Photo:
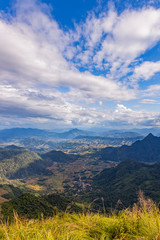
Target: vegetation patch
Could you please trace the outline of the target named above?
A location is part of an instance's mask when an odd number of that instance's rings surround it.
[[[57,213],[54,217],[50,218],[35,220],[20,219],[15,213],[14,217],[14,221],[10,223],[6,222],[0,225],[0,239],[8,239],[12,240],[21,239],[43,240],[41,239],[52,240],[95,240],[110,240],[114,239],[119,240],[156,240],[160,239],[160,214],[159,210],[152,200],[144,198],[142,192],[139,197],[139,204],[137,205],[135,204],[132,209],[126,209],[120,212],[113,211],[110,215],[102,214],[93,214],[88,211],[86,213],[78,214],[65,212],[64,215]]]

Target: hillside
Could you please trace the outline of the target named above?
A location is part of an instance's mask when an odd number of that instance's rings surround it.
[[[143,139],[144,140],[139,140],[135,142],[130,146],[124,145],[120,147],[108,147],[103,149],[95,155],[99,156],[100,159],[106,161],[111,160],[109,161],[114,161],[118,162],[123,161],[127,159],[133,159],[137,161],[144,162],[152,162],[152,163],[160,161],[160,137],[153,136],[150,132],[150,134]]]
[[[0,151],[0,177],[3,178],[12,178],[20,168],[25,168],[30,164],[34,162],[39,160],[41,158],[35,153],[27,150],[13,149],[1,148]]]
[[[64,187],[68,185],[68,182],[70,182],[70,186],[75,176],[75,172],[79,171],[84,170],[82,165],[83,161],[76,163],[79,157],[76,155],[66,154],[60,151],[56,151],[54,150],[50,152],[43,154],[39,155],[33,152],[26,150],[13,149],[1,148],[0,151],[0,183],[5,184],[9,184],[19,188],[20,187],[23,191],[28,192],[37,192],[41,194],[47,193],[58,192],[64,192]],[[5,201],[2,196],[1,202]],[[87,163],[84,164],[87,165]],[[107,165],[104,166],[107,167]]]
[[[13,199],[22,195],[23,193],[23,191],[21,189],[10,184],[6,184],[8,183],[4,184],[0,184],[0,204],[1,204],[11,199]]]
[[[1,208],[2,208],[1,212],[5,220],[6,219],[7,221],[7,218],[13,218],[14,214],[14,211],[16,211],[20,217],[33,218],[37,218],[41,216],[42,213],[45,217],[53,216],[54,210],[52,206],[46,201],[43,198],[37,197],[31,194],[27,193],[26,193],[17,198],[13,199],[8,202],[3,203]]]
[[[59,162],[63,163],[72,162],[76,160],[77,158],[77,156],[69,154],[66,154],[61,151],[59,151],[53,150],[49,152],[44,154],[41,154],[42,159],[44,159],[46,163],[47,161],[49,165],[50,161],[51,163],[55,162]]]
[[[12,177],[12,178],[16,179],[17,178],[22,178],[32,176],[34,177],[35,175],[38,176],[47,176],[52,175],[52,172],[50,168],[52,167],[54,163],[59,163],[63,164],[70,163],[77,160],[77,156],[66,154],[60,151],[56,151],[54,150],[45,154],[41,154],[39,157],[39,160],[32,162],[26,166],[24,167],[19,168]]]
[[[54,150],[47,153],[39,155],[39,160],[32,162],[25,167],[20,167],[12,177],[17,178],[22,178],[30,176],[38,175],[45,176],[52,175],[52,171],[48,169],[53,166],[53,164],[57,162],[62,164],[69,163],[76,160],[77,158],[77,156],[66,154],[60,151],[56,151]]]
[[[160,198],[160,190],[159,192],[160,186],[160,162],[153,165],[149,165],[131,160],[126,160],[121,163],[115,167],[103,170],[102,172],[92,179],[92,190],[88,193],[84,194],[84,199],[88,197],[89,201],[99,198],[100,199],[96,201],[97,205],[102,205],[101,197],[105,198],[104,199],[104,203],[106,208],[115,207],[120,199],[121,205],[120,203],[121,207],[127,207],[133,204],[137,199],[138,190],[142,190],[146,196],[150,197],[158,203]]]
[[[54,194],[47,195],[41,196],[36,196],[32,194],[28,193],[25,193],[20,196],[2,204],[1,209],[1,213],[3,216],[3,218],[7,220],[8,218],[11,219],[14,217],[14,211],[21,217],[29,218],[33,219],[34,218],[40,218],[43,213],[43,217],[50,217],[54,215],[55,215],[56,211],[63,212],[64,212],[68,209],[72,212],[82,212],[82,208],[81,208],[71,199],[60,195]]]
[[[61,173],[68,165],[73,163],[77,161],[78,157],[77,155],[72,155],[66,154],[60,151],[52,151],[45,154],[39,155],[33,152],[23,149],[14,149],[0,148],[0,179],[2,184],[8,184],[13,185],[17,187],[22,187],[23,190],[26,189],[26,191],[36,191],[45,192],[49,191],[50,192],[53,188],[57,191],[57,185],[62,185],[64,180],[67,178],[69,173]],[[1,202],[6,201],[2,197]]]
[[[77,156],[66,154],[60,151],[54,151],[54,150],[45,154],[39,155],[34,152],[27,150],[19,148],[9,147],[9,149],[7,148],[0,148],[0,177],[3,178],[23,178],[27,176],[38,175],[47,175],[52,173],[46,168],[53,166],[51,165],[55,162],[64,163],[68,163],[76,160]]]

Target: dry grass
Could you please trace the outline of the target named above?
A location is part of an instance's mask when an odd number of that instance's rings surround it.
[[[86,214],[71,214],[66,212],[62,215],[58,214],[53,218],[37,220],[32,220],[20,219],[15,215],[14,223],[1,223],[0,228],[0,239],[15,240],[44,240],[42,239],[51,240],[81,240],[85,239],[90,240],[96,239],[97,240],[111,240],[109,239],[129,240],[133,239],[138,240],[160,240],[160,213],[158,208],[153,201],[144,197],[143,193],[139,192],[139,204],[135,204],[132,209],[126,209],[116,214],[109,215],[93,214],[88,211]]]

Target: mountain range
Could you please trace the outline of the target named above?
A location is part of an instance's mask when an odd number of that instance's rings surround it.
[[[137,200],[137,194],[139,190],[143,190],[147,196],[158,202],[160,198],[160,194],[159,190],[160,186],[160,138],[150,134],[142,140],[138,140],[130,146],[124,145],[120,147],[108,147],[92,153],[80,156],[76,154],[67,154],[61,151],[52,150],[46,153],[39,154],[25,149],[17,148],[12,145],[8,148],[0,148],[0,178],[3,183],[1,186],[1,193],[0,197],[1,202],[9,199],[13,196],[18,196],[23,192],[31,192],[46,193],[47,191],[51,192],[60,189],[63,193],[71,196],[75,196],[77,200],[81,200],[90,202],[97,198],[104,198],[104,201],[106,209],[116,205],[118,200],[120,200],[121,206],[127,207]],[[102,201],[97,199],[97,206],[102,205]],[[11,187],[12,182],[15,187]]]
[[[14,139],[20,139],[25,138],[34,137],[42,139],[58,138],[63,139],[74,138],[80,135],[89,135],[91,136],[95,134],[94,132],[77,129],[73,129],[63,132],[57,132],[45,130],[28,128],[14,128],[10,129],[6,129],[0,130],[0,140],[3,141]]]
[[[62,151],[57,151],[53,150],[49,152],[41,154],[38,154],[28,150],[21,148],[14,147],[12,144],[9,148],[0,148],[0,177],[14,178],[14,179],[18,178],[22,178],[37,175],[52,175],[52,171],[50,169],[55,162],[62,164],[69,164],[77,161],[80,157],[79,155],[62,153]],[[141,162],[154,163],[160,161],[160,137],[152,136],[154,135],[150,134],[142,140],[138,140],[130,146],[124,145],[120,147],[109,147],[101,149],[100,151],[96,151],[92,154],[84,155],[80,158],[85,159],[89,157],[92,159],[97,159],[97,161],[110,162],[115,162],[120,163],[118,162],[124,161],[128,159],[132,159]]]
[[[119,162],[123,161],[127,159],[133,159],[142,162],[146,162],[150,163],[159,162],[160,160],[160,137],[153,136],[150,132],[150,134],[146,136],[143,140],[139,140],[135,142],[130,146],[124,145],[120,147],[110,147],[104,148],[100,151],[95,154],[100,158],[98,159],[100,159],[104,161],[114,161]]]
[[[75,128],[69,130],[63,131],[65,130],[58,130],[58,132],[55,130],[48,130],[29,128],[13,128],[9,129],[4,129],[0,130],[0,138],[1,140],[14,139],[22,138],[35,137],[44,139],[53,138],[59,138],[63,139],[74,138],[78,136],[93,136],[97,137],[97,136],[101,137],[122,138],[132,138],[141,136],[145,136],[151,133],[158,136],[160,135],[160,129],[158,128],[152,128],[136,129],[132,129],[128,130],[128,129],[119,130],[101,129],[101,131],[97,130],[98,129],[87,130],[83,130]]]

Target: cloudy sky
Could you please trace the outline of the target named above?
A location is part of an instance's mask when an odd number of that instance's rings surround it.
[[[88,128],[96,126],[100,127],[123,128],[145,127],[160,126],[160,0],[149,1],[143,0],[117,0],[113,1],[101,0],[29,0],[0,0],[0,128],[21,127],[34,127],[54,129],[61,127],[75,127]]]

